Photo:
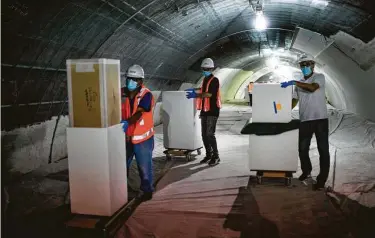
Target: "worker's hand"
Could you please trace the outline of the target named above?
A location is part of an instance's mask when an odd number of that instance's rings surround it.
[[[196,98],[197,98],[197,92],[196,94],[195,90],[191,91],[187,91],[186,95],[187,99]]]
[[[293,79],[292,81],[282,82],[281,85],[282,88],[285,88],[292,85],[295,85],[295,81]]]
[[[123,130],[125,133],[127,130],[129,125],[128,122],[129,121],[123,120],[121,122]]]

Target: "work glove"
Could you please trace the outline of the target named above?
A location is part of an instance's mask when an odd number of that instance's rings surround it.
[[[126,132],[128,128],[129,125],[128,122],[129,121],[123,120],[121,122],[122,125],[123,123],[122,127],[124,132]]]
[[[295,81],[291,80],[293,81],[282,82],[281,85],[282,88],[285,88],[289,86],[295,85]]]
[[[186,94],[187,99],[196,98],[197,98],[197,92],[196,94],[195,89],[191,88],[191,89],[184,90],[188,92]]]

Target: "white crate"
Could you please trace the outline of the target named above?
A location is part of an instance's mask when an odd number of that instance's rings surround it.
[[[250,170],[255,171],[284,171],[293,172],[297,171],[298,165],[298,129],[296,130],[288,131],[280,134],[274,135],[266,135],[258,136],[253,134],[249,136],[249,164]]]
[[[202,147],[203,145],[201,134],[201,123],[199,117],[200,111],[196,110],[195,100],[186,98],[186,91],[164,91],[162,97],[162,106],[163,110],[162,114],[163,120],[163,129],[164,147],[167,149],[177,149],[194,150]]]
[[[67,128],[67,142],[69,162],[69,181],[70,189],[71,213],[104,216],[111,216],[127,202],[127,177],[125,139],[125,135],[122,130],[122,125],[120,124],[106,128]]]
[[[292,91],[292,87],[282,88],[279,83],[255,83],[252,92],[253,96],[252,109],[252,122],[273,122],[286,123],[292,121],[291,113]],[[275,111],[275,105],[278,107]]]

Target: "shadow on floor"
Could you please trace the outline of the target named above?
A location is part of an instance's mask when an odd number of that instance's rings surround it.
[[[356,201],[350,199],[342,195],[335,193],[336,197],[340,200],[332,199],[332,201],[336,208],[341,210],[348,219],[348,220],[351,225],[351,232],[353,237],[360,238],[375,237],[375,229],[374,225],[375,217],[375,208],[366,207],[360,204]]]
[[[183,180],[189,177],[194,174],[204,170],[210,168],[207,164],[199,164],[199,163],[198,159],[197,161],[196,159],[194,163],[190,163],[186,165],[185,166],[183,162],[176,162],[175,166],[168,171],[168,176],[167,176],[160,180],[156,187],[156,190],[159,191],[161,190],[170,184]]]
[[[245,187],[240,187],[238,195],[233,205],[231,210],[227,216],[223,226],[224,228],[233,230],[241,232],[240,238],[257,237],[278,238],[280,237],[278,228],[274,223],[267,219],[263,217],[260,213],[259,207],[252,192],[251,184],[251,180],[249,177],[248,185]]]

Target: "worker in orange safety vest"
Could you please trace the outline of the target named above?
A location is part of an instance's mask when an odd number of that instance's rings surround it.
[[[250,82],[248,86],[249,100],[249,105],[252,106],[252,92],[254,84],[253,82]]]
[[[203,82],[201,88],[195,88],[187,89],[187,99],[196,98],[196,106],[198,110],[201,110],[200,116],[201,120],[202,136],[203,141],[206,152],[206,155],[200,163],[207,163],[212,166],[218,164],[220,161],[215,134],[217,121],[219,116],[221,107],[220,88],[219,80],[212,73],[214,69],[214,63],[211,58],[207,58],[202,61],[201,66],[203,73],[204,77]]]
[[[154,99],[150,90],[144,86],[143,82],[144,76],[144,71],[142,67],[138,65],[134,65],[129,67],[126,73],[126,83],[123,84],[122,89],[122,118],[123,130],[126,134],[126,147],[127,165],[128,177],[129,175],[129,171],[134,155],[136,159],[139,173],[141,180],[141,185],[140,187],[141,193],[137,196],[143,200],[148,200],[152,199],[152,194],[154,190],[153,185],[152,155],[154,147],[154,128],[153,115]]]

